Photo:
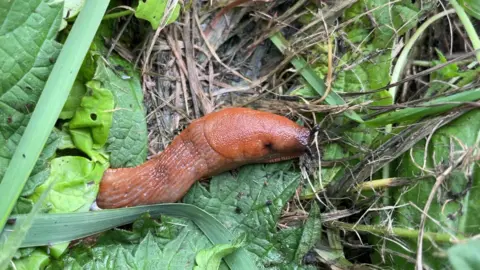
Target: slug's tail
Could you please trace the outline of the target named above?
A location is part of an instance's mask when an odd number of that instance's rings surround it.
[[[146,162],[139,166],[130,168],[108,169],[104,174],[100,184],[99,192],[97,196],[96,202],[98,206],[103,209],[117,208],[162,203],[172,203],[178,201],[184,196],[195,180],[195,170],[191,169],[187,166],[182,169],[182,165],[175,157],[168,153],[164,155],[162,154]],[[179,160],[186,160],[181,158]]]
[[[109,169],[105,172],[100,184],[99,192],[96,201],[97,205],[103,209],[117,208],[151,204],[160,203],[174,202],[181,198],[183,194],[177,194],[181,193],[171,189],[176,186],[171,183],[165,183],[168,177],[163,178],[158,170],[148,162],[140,166],[132,168]]]
[[[97,196],[96,202],[99,207],[104,209],[117,208],[136,205],[144,203],[138,201],[139,199],[144,200],[146,199],[141,195],[146,191],[145,182],[138,174],[138,168],[122,168],[118,169],[109,169],[105,172],[100,184],[99,192]]]

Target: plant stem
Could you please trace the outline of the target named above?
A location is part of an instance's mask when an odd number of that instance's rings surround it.
[[[406,238],[417,239],[419,235],[419,231],[415,230],[400,228],[392,227],[394,228],[389,228],[381,226],[365,225],[359,224],[357,225],[343,222],[335,221],[327,222],[327,226],[342,229],[348,231],[355,231],[368,232],[368,233]],[[425,232],[422,238],[433,240],[439,242],[449,243],[453,243],[453,237],[449,234],[443,233]],[[461,236],[456,236],[458,240],[465,239]]]
[[[102,19],[103,21],[107,20],[114,19],[122,17],[127,16],[134,13],[134,12],[135,11],[127,9],[129,10],[126,10],[118,12],[105,15]]]
[[[369,181],[361,183],[357,185],[355,190],[365,191],[369,191],[373,190],[399,186],[403,186],[417,183],[418,180],[424,180],[429,179],[429,177],[413,178],[397,177],[393,177],[395,178],[387,178]]]
[[[452,5],[456,12],[465,29],[466,32],[472,43],[473,48],[478,52],[476,54],[477,60],[480,64],[480,39],[471,21],[465,11],[459,3],[455,0],[449,0],[450,4]]]
[[[406,44],[397,60],[392,75],[391,84],[398,82],[403,72],[404,67],[407,65],[408,59],[409,54],[415,43],[429,26],[436,21],[449,14],[456,12],[452,9],[436,14],[423,23],[412,36]],[[390,165],[386,164],[382,171],[382,178],[390,178]],[[389,92],[392,97],[393,103],[395,100],[397,90],[397,86],[389,88]],[[388,125],[384,128],[387,134],[392,131],[392,125]]]

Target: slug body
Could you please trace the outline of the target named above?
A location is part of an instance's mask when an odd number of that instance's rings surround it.
[[[101,208],[116,208],[159,203],[176,202],[184,196],[194,182],[247,164],[274,162],[298,157],[306,150],[310,134],[309,130],[282,116],[245,108],[228,108],[207,115],[194,121],[174,139],[170,145],[161,153],[139,166],[130,168],[108,169],[101,180],[99,192],[97,198],[97,205]]]

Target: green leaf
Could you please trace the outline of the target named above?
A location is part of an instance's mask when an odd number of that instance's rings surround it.
[[[295,254],[295,261],[300,265],[303,259],[303,258],[312,247],[320,240],[322,231],[321,232],[322,226],[320,218],[320,211],[318,205],[314,202],[311,209],[309,211],[309,216],[307,221],[303,228],[302,236],[301,237],[297,250]]]
[[[377,89],[386,86],[391,79],[390,72],[392,65],[392,60],[389,51],[374,57],[370,55],[372,53],[367,50],[363,53],[352,54],[348,53],[343,56],[340,63],[343,63],[337,67],[338,70],[336,80],[333,82],[332,89],[339,92],[357,92],[361,89]],[[384,90],[372,95],[365,95],[364,97],[356,99],[355,102],[358,103],[364,102],[370,100],[374,100],[372,106],[389,105],[393,104],[392,98],[388,91]],[[346,65],[357,58],[364,58],[367,57],[370,59],[359,64],[352,64],[356,67],[346,69]],[[326,73],[326,65],[323,72]]]
[[[45,269],[44,268],[49,264],[50,260],[50,259],[46,252],[39,249],[34,250],[29,256],[21,258],[20,260],[14,260],[13,263],[15,265],[15,269],[20,270]]]
[[[27,196],[31,195],[36,187],[44,182],[48,178],[50,171],[50,160],[55,154],[55,152],[60,142],[60,138],[58,132],[54,129],[48,138],[47,142],[35,165],[22,191],[21,196]]]
[[[54,39],[60,24],[62,8],[62,4],[54,4],[39,0],[17,1],[0,1],[0,58],[2,62],[0,67],[0,179],[3,178],[5,172],[29,120],[53,66],[52,62],[57,58],[61,48],[61,44],[57,43]],[[55,143],[56,134],[52,134],[48,140],[41,157],[36,163],[22,195],[30,194],[36,186],[44,181],[48,175],[48,165],[47,160],[52,157],[56,148]]]
[[[162,252],[151,233],[149,232],[139,245],[135,253],[135,259],[138,269],[158,269],[161,264],[160,256]]]
[[[101,149],[107,141],[112,124],[113,116],[114,102],[112,93],[107,89],[100,87],[100,83],[97,81],[89,81],[86,85],[89,90],[83,97],[80,104],[76,109],[74,116],[69,123],[69,131],[71,135],[71,139],[75,146],[89,156],[94,161],[98,161],[102,163],[106,163],[106,157],[97,151],[96,150]]]
[[[106,163],[107,161],[107,156],[102,154],[98,151],[94,150],[95,146],[91,134],[90,130],[86,129],[74,129],[70,131],[71,137],[71,141],[75,147],[87,154],[90,159],[95,162]],[[68,143],[68,140],[63,142]],[[63,146],[68,146],[67,144]]]
[[[242,241],[237,243],[227,244],[219,244],[209,248],[200,250],[195,257],[196,265],[193,269],[196,270],[213,270],[219,269],[222,258],[230,254],[236,250],[243,245]]]
[[[112,55],[109,59],[110,65],[106,65],[102,58],[97,58],[97,67],[94,79],[102,83],[102,87],[108,89],[113,93],[115,104],[113,116],[113,120],[106,146],[106,150],[110,155],[110,163],[112,167],[131,167],[141,164],[146,160],[147,152],[147,128],[145,114],[145,110],[143,104],[143,96],[139,77],[132,65],[116,55]],[[115,70],[108,66],[116,67]]]
[[[196,183],[185,196],[184,202],[196,205],[204,209],[224,223],[228,229],[234,231],[236,236],[244,234],[247,236],[245,249],[254,254],[258,263],[272,267],[280,267],[286,262],[293,262],[302,237],[303,229],[294,227],[290,229],[278,230],[277,223],[283,208],[288,200],[293,196],[299,184],[300,173],[289,172],[292,162],[282,162],[273,164],[263,165],[262,164],[245,166],[241,168],[233,175],[229,172],[214,176],[210,182],[208,191],[201,183]]]
[[[455,77],[459,75],[459,68],[457,64],[456,63],[452,63],[432,73],[431,78],[432,81],[437,79],[440,80],[448,80]],[[439,58],[439,61],[434,61],[440,64],[442,64],[447,62],[447,60],[440,50],[436,49],[435,49]]]
[[[60,30],[62,30],[68,25],[67,20],[76,17],[83,7],[85,3],[86,0],[64,0],[63,18],[61,24]]]
[[[71,120],[69,125],[70,129],[89,129],[94,143],[93,148],[98,149],[102,147],[107,142],[109,131],[112,125],[112,118],[114,105],[113,94],[107,89],[99,87],[100,82],[91,81],[86,84],[89,90],[82,100],[80,106],[76,111],[74,116]]]
[[[41,186],[37,187],[34,194],[30,198],[35,202],[52,182],[55,182],[46,199],[43,205],[52,213],[64,213],[80,211],[87,211],[95,199],[97,194],[100,181],[107,166],[103,165],[91,161],[85,158],[77,156],[66,156],[53,159],[51,163],[51,173],[48,179]]]
[[[466,168],[462,167],[451,172],[437,192],[428,212],[429,217],[425,224],[425,231],[458,234],[466,237],[478,234],[480,230],[480,219],[476,213],[480,208],[477,200],[480,195],[480,171],[477,163],[468,169],[473,170],[473,176],[465,175]],[[465,114],[448,125],[437,130],[433,135],[425,153],[425,140],[415,145],[409,153],[404,154],[395,173],[399,177],[408,177],[413,178],[425,175],[421,168],[432,171],[449,165],[449,163],[459,158],[459,154],[468,149],[474,149],[480,140],[480,124],[477,120],[480,116],[478,109]],[[428,179],[420,180],[413,186],[391,189],[392,200],[399,204],[412,203],[423,209],[435,182],[434,176]],[[408,228],[417,227],[420,222],[422,213],[418,209],[411,206],[404,206],[396,209],[390,218],[394,219],[397,227],[404,227]],[[424,262],[436,270],[445,267],[446,261],[439,259],[438,253],[425,251],[439,247],[444,249],[449,247],[437,243],[433,245],[424,240]],[[417,240],[404,240],[401,247],[391,241],[386,242],[386,247],[401,253],[405,253],[405,249],[417,250]],[[395,264],[402,265],[409,262],[400,257],[394,256]]]
[[[32,210],[33,206],[33,201],[29,199],[22,197],[20,197],[17,201],[17,202],[15,206],[12,211],[12,214],[24,214],[28,213]]]
[[[163,17],[167,7],[168,0],[145,0],[147,1],[140,0],[137,8],[135,12],[135,16],[140,19],[144,19],[150,22],[154,31],[158,28],[163,19]],[[178,18],[180,11],[181,6],[177,3],[171,14],[166,15],[169,16],[166,21],[165,25],[169,24],[173,22]]]
[[[63,18],[68,19],[72,18],[78,15],[79,13],[82,9],[85,4],[85,1],[87,0],[64,0],[64,7],[63,14]]]
[[[410,29],[416,26],[419,15],[419,13],[413,5],[407,5],[405,0],[391,6],[389,0],[364,0],[366,10],[372,10],[372,15],[375,19],[376,26],[374,30],[372,45],[376,48],[384,49],[390,47],[394,41],[394,35],[401,35]]]
[[[68,98],[60,114],[59,118],[64,120],[69,119],[71,119],[74,115],[77,109],[80,105],[82,101],[82,99],[86,92],[86,88],[84,84],[78,80],[75,80],[74,84],[71,90]]]
[[[2,201],[0,205],[0,228],[3,229],[7,219],[26,182],[50,135],[72,87],[76,76],[102,17],[108,5],[108,0],[100,0],[87,3],[80,15],[69,34],[57,60],[47,59],[41,61],[43,70],[46,63],[56,62],[46,82],[36,107],[16,148],[0,185],[0,197]],[[60,13],[64,2],[40,2],[46,3],[45,7],[53,7],[58,8],[48,15],[53,18],[56,23],[52,29],[48,19],[38,15],[42,13],[36,0],[28,1],[16,1],[2,2],[2,13],[13,11],[10,15],[33,17],[33,19],[21,18],[15,22],[29,29],[37,27],[48,26],[47,33],[43,31],[30,31],[33,33],[16,33],[16,36],[12,35],[9,44],[18,44],[19,39],[22,46],[37,49],[29,54],[35,58],[46,37],[50,40],[54,38],[61,18]],[[0,31],[1,39],[5,38],[14,28],[9,29],[10,25],[6,26],[6,20],[1,19],[2,26]],[[8,64],[4,64],[1,68],[10,67],[10,71],[20,66],[12,66],[11,60]],[[22,58],[27,56],[21,55],[17,62],[13,62],[14,65],[25,62]],[[21,243],[23,235],[19,234],[17,241],[12,248]],[[21,46],[16,52],[9,52],[18,55],[23,51]],[[23,76],[22,79],[28,77],[33,80],[39,79],[35,76]],[[19,97],[26,96],[22,88]],[[21,2],[16,7],[11,6]],[[39,36],[41,40],[34,40]],[[27,87],[31,82],[27,80]],[[28,71],[30,66],[26,65]],[[30,226],[22,226],[26,228]]]
[[[480,259],[478,255],[480,252],[480,239],[474,239],[464,243],[458,244],[452,247],[448,251],[448,257],[451,264],[455,270],[474,270],[480,268]]]

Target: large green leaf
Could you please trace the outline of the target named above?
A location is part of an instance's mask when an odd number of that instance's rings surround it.
[[[199,183],[195,184],[184,199],[185,202],[199,206],[223,222],[230,230],[234,231],[236,236],[247,234],[246,249],[256,255],[258,263],[274,268],[295,262],[295,258],[302,258],[313,244],[311,239],[317,239],[318,222],[319,215],[315,214],[315,208],[312,209],[312,220],[304,227],[294,227],[282,230],[277,230],[277,222],[280,216],[282,209],[286,203],[293,195],[299,184],[300,174],[288,171],[292,162],[285,162],[267,165],[253,165],[242,167],[236,174],[226,173],[213,177],[208,189]]]
[[[61,44],[57,43],[54,39],[60,24],[62,12],[62,5],[58,3],[50,3],[40,0],[13,0],[0,2],[0,118],[0,179],[3,178],[6,169],[34,109],[55,61],[61,49]],[[58,136],[54,132],[49,138],[42,154],[36,164],[24,189],[23,195],[31,194],[34,188],[43,182],[48,176],[48,160],[53,156],[56,146]]]

